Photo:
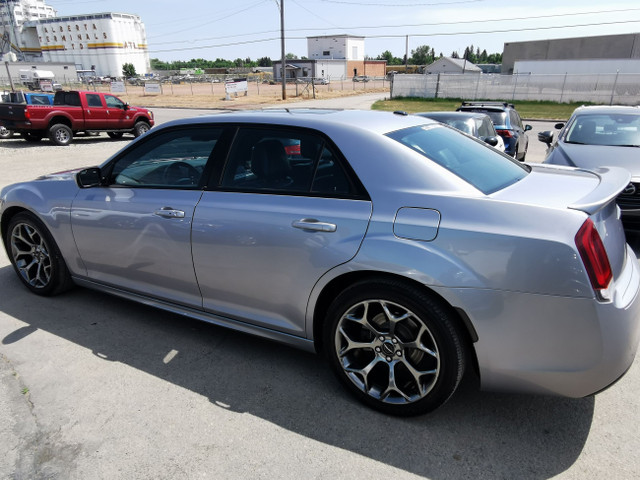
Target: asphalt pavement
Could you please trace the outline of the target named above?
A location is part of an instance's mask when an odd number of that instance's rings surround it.
[[[0,452],[0,478],[15,479],[359,479],[363,478],[428,479],[635,479],[640,477],[640,437],[636,431],[640,412],[640,361],[636,360],[628,374],[613,387],[593,397],[574,399],[479,392],[473,375],[468,375],[452,401],[431,415],[407,419],[385,416],[362,406],[345,393],[320,357],[261,339],[216,327],[79,287],[54,299],[33,296],[19,283],[3,250],[0,254]],[[55,147],[46,142],[31,144],[18,139],[0,142],[0,186],[53,171],[98,164],[129,142],[103,136],[80,138],[69,147]],[[537,131],[553,128],[551,122],[531,122],[529,161],[542,161],[545,147],[536,140]],[[207,114],[211,111],[154,109],[159,123],[177,116]]]

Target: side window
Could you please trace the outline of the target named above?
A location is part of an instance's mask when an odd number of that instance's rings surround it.
[[[294,129],[241,128],[234,141],[222,179],[222,187],[236,190],[292,193],[299,194],[310,193],[335,195],[340,194],[350,194],[353,190],[349,181],[337,158],[326,145],[324,139],[318,135]]]
[[[478,135],[484,138],[486,137],[495,135],[491,122],[489,118],[485,118],[479,121]]]
[[[511,119],[512,127],[516,127],[516,126],[521,129],[523,129],[523,126],[519,116],[514,110],[510,110],[510,115]]]
[[[95,94],[87,94],[86,97],[87,101],[87,105],[90,107],[94,107],[99,108],[103,107],[101,99],[99,95]]]
[[[191,127],[167,131],[153,136],[149,140],[138,145],[116,160],[110,175],[110,184],[118,186],[193,189],[198,188],[206,165],[215,146],[222,133],[222,128]]]
[[[124,106],[124,102],[123,102],[118,98],[114,96],[110,95],[105,95],[105,99],[107,106],[107,107],[114,108],[123,108]]]

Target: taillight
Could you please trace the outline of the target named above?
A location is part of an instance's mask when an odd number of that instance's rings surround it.
[[[503,137],[510,138],[514,136],[510,130],[503,130],[499,129],[501,130],[496,130],[496,133],[501,136]]]
[[[24,115],[25,119],[30,119],[30,111],[27,109],[25,109]]]
[[[596,290],[603,290],[607,288],[612,279],[612,272],[608,257],[603,243],[591,219],[587,219],[581,227],[575,237],[575,242],[583,263],[587,271],[592,287]]]

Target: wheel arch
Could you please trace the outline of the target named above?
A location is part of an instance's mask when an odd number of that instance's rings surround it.
[[[56,115],[49,120],[48,127],[50,129],[55,125],[59,124],[63,124],[67,126],[73,130],[72,122],[68,117],[61,115]]]
[[[345,273],[333,279],[323,287],[317,299],[313,313],[313,339],[316,352],[322,352],[323,332],[326,314],[333,300],[346,288],[359,282],[367,281],[371,282],[389,280],[402,283],[420,290],[433,298],[452,313],[457,322],[464,337],[462,341],[476,373],[479,373],[477,356],[473,345],[478,339],[477,333],[468,315],[462,308],[451,305],[447,300],[432,289],[421,283],[398,274],[366,270]]]

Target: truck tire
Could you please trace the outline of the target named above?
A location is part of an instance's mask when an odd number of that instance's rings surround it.
[[[133,131],[134,137],[138,137],[149,131],[151,127],[150,126],[146,121],[143,120],[139,120],[135,125]]]
[[[70,127],[64,124],[54,124],[49,130],[49,137],[52,142],[57,145],[61,146],[65,146],[70,144],[73,137],[73,133]]]
[[[123,137],[123,133],[121,132],[107,132],[108,136],[112,139],[120,139]]]
[[[25,141],[35,143],[35,142],[39,142],[43,137],[42,135],[38,133],[27,132],[23,132],[22,131],[21,136]]]
[[[4,127],[0,127],[0,139],[8,139],[12,137],[14,133],[13,130],[9,130]]]

